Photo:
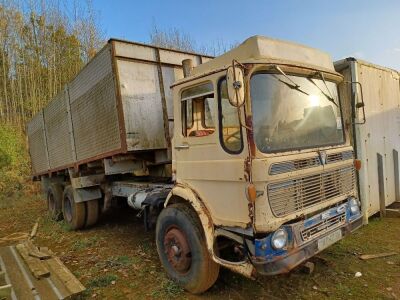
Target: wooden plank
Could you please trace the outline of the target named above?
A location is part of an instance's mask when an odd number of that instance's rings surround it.
[[[80,282],[62,262],[58,257],[52,257],[52,258],[42,261],[47,264],[47,265],[50,270],[52,276],[56,276],[65,286],[66,288],[70,293],[70,295],[74,295],[82,292],[86,289],[85,288]]]
[[[8,285],[0,286],[0,299],[10,299],[11,297],[11,293],[12,287],[9,283]]]
[[[41,260],[50,258],[52,255],[49,253],[43,252],[37,247],[33,244],[31,240],[28,240],[24,242],[24,244],[28,250],[29,251],[29,255],[35,258],[37,258]]]
[[[29,268],[33,276],[37,279],[38,279],[49,276],[50,274],[49,270],[48,269],[44,263],[40,260],[36,258],[29,256],[29,248],[25,245],[27,244],[17,244],[16,248],[23,259]]]
[[[30,234],[30,239],[34,238],[36,236],[38,229],[39,223],[38,225],[39,218],[34,225]]]
[[[377,258],[379,258],[391,256],[398,254],[395,252],[386,252],[388,253],[371,254],[361,255],[359,258],[363,260],[367,260]]]

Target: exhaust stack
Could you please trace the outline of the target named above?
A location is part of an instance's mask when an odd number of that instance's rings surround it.
[[[193,63],[192,59],[184,59],[183,61],[182,59],[183,73],[183,74],[185,78],[190,76],[192,72],[193,68]]]

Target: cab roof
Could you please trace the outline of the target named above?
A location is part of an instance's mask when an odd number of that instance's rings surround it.
[[[305,65],[319,69],[324,69],[336,73],[330,55],[322,51],[296,43],[274,39],[257,35],[247,39],[240,45],[224,54],[194,68],[191,75],[195,76],[215,70],[224,68],[232,64],[233,59],[243,63],[255,63],[259,62],[266,63],[292,63],[296,65]]]

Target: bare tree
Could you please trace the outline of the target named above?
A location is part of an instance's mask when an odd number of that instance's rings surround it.
[[[31,0],[27,1],[9,0],[3,0],[0,4],[0,123],[11,123],[24,128],[26,122],[63,88],[65,84],[73,78],[82,67],[96,52],[103,45],[103,37],[97,21],[97,17],[90,0],[80,4],[78,12],[74,17],[66,12],[67,0]]]
[[[221,38],[207,44],[198,45],[193,37],[189,34],[177,28],[161,29],[153,22],[152,28],[150,32],[150,43],[157,46],[166,48],[179,50],[191,52],[197,52],[206,54],[214,56],[217,56],[222,54],[237,46],[238,44],[237,42],[231,43],[227,43]]]

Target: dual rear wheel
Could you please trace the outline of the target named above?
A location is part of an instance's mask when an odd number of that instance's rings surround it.
[[[100,213],[99,201],[97,199],[84,202],[77,203],[74,198],[74,194],[72,186],[68,185],[63,189],[61,184],[53,183],[49,185],[47,193],[47,202],[49,214],[52,219],[57,221],[64,220],[72,230],[76,230],[92,226],[97,223]]]

